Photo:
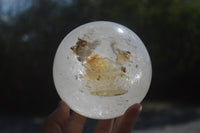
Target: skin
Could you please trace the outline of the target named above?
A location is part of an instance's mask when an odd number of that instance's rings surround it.
[[[86,117],[80,115],[74,112],[70,115],[70,109],[67,104],[63,101],[60,101],[58,106],[56,110],[47,118],[42,128],[40,133],[81,133],[83,129],[86,118]],[[139,115],[142,110],[142,106],[139,104],[135,104],[133,105],[127,109],[123,116],[116,118],[114,122],[114,119],[103,120],[99,120],[98,122],[94,133],[131,133],[133,127]]]

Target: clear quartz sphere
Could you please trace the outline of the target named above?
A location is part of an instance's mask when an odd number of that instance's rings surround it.
[[[58,93],[62,100],[66,102],[72,110],[80,114],[89,118],[100,119],[108,119],[117,117],[123,115],[126,110],[132,105],[136,103],[140,103],[146,95],[150,85],[152,73],[151,63],[149,55],[143,43],[135,33],[126,27],[116,23],[104,21],[98,21],[94,22],[88,23],[78,27],[69,33],[62,41],[57,50],[54,61],[53,70],[53,75],[56,88]]]

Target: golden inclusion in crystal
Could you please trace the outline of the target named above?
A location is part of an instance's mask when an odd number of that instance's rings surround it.
[[[122,95],[128,92],[126,88],[127,81],[130,77],[126,75],[126,67],[123,66],[123,64],[126,64],[132,56],[130,52],[128,51],[124,51],[120,50],[114,47],[116,46],[111,44],[111,45],[113,52],[116,56],[116,61],[114,61],[106,57],[103,57],[97,54],[91,56],[89,55],[93,52],[90,51],[93,50],[87,47],[92,46],[92,45],[86,41],[81,39],[78,39],[78,41],[75,46],[71,47],[74,53],[78,55],[78,60],[82,62],[82,64],[85,68],[85,73],[82,77],[86,80],[86,86],[88,87],[91,94],[94,95],[103,97],[114,96]],[[93,48],[94,50],[94,46],[93,44]]]

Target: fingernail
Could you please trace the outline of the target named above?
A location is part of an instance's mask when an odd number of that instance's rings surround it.
[[[140,113],[142,110],[142,105],[140,105],[139,110]]]
[[[136,106],[134,107],[140,109],[141,108],[141,104],[137,103],[133,106]]]
[[[137,103],[134,105],[138,112],[141,112],[142,110],[142,105],[138,103]]]

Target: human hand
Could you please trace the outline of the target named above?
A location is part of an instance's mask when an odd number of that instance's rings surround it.
[[[71,116],[70,115],[70,109],[64,101],[60,101],[58,106],[56,110],[47,118],[42,128],[40,133],[81,133],[83,129],[86,118],[86,117],[80,115],[74,112],[73,112]],[[142,109],[142,106],[139,104],[135,104],[130,107],[127,110],[123,116],[116,118],[115,122],[114,123],[114,119],[103,120],[99,120],[96,127],[95,132],[96,133],[131,133],[131,131]]]

